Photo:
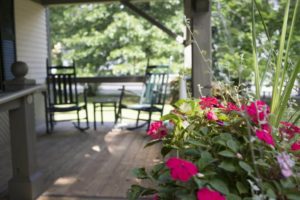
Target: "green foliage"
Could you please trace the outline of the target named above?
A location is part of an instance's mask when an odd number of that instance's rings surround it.
[[[265,142],[257,136],[256,130],[260,129],[261,123],[267,123],[262,121],[257,123],[253,121],[249,114],[243,109],[237,111],[228,109],[229,102],[239,106],[241,101],[232,101],[231,96],[235,96],[237,100],[241,99],[246,106],[245,96],[242,98],[236,90],[228,90],[228,87],[222,87],[223,94],[220,94],[219,105],[204,108],[199,105],[199,99],[193,99],[179,100],[176,104],[176,109],[169,114],[162,117],[165,123],[173,124],[173,127],[169,129],[168,135],[161,139],[162,143],[162,154],[166,160],[149,170],[142,168],[135,170],[136,176],[141,178],[150,180],[154,186],[150,189],[163,200],[176,199],[197,199],[197,190],[205,187],[219,192],[225,196],[227,200],[236,199],[277,199],[281,200],[292,199],[300,195],[299,184],[300,179],[298,174],[300,169],[299,155],[299,151],[291,151],[291,143],[298,141],[300,136],[289,140],[284,136],[282,130],[273,127],[272,132],[272,136],[275,142],[274,146]],[[171,156],[175,156],[191,162],[198,168],[198,173],[196,174],[186,182],[174,179],[170,170],[165,163]],[[287,167],[288,170],[292,170],[293,174],[289,176],[284,177],[278,156],[284,153],[290,156],[288,159],[295,161],[295,165]],[[134,200],[146,195],[139,195],[133,196],[132,187],[127,195],[130,200]],[[218,120],[209,119],[208,114],[211,111],[217,115]],[[145,187],[142,191],[146,191]]]
[[[257,62],[257,66],[261,72],[268,71],[267,73],[261,73],[260,79],[265,80],[264,84],[269,84],[272,78],[272,70],[273,66],[268,57],[275,56],[271,59],[278,58],[273,54],[276,54],[276,50],[279,45],[283,19],[284,19],[285,7],[288,0],[280,0],[278,7],[273,3],[276,1],[268,1],[256,0],[256,6],[260,11],[259,13],[255,7],[254,16],[251,15],[252,1],[238,1],[216,0],[212,1],[213,29],[213,60],[216,78],[223,80],[228,78],[232,81],[239,80],[240,84],[246,80],[255,80],[249,75],[254,75],[252,66],[255,62],[252,55],[252,49],[253,43],[257,48],[255,53],[258,59]],[[300,50],[300,30],[299,15],[297,15],[294,31],[293,39],[290,44],[289,61],[297,60]],[[253,17],[255,18],[255,26],[256,38],[255,43],[252,42],[252,34],[251,30],[253,29],[252,22]],[[291,1],[291,12],[295,7],[296,1]],[[289,14],[288,19],[290,23],[293,16]]]
[[[105,75],[103,71],[107,71],[114,74],[142,74],[149,58],[150,64],[168,64],[172,56],[174,69],[181,67],[183,60],[183,46],[141,17],[135,14],[119,3],[111,3],[109,4],[93,4],[73,5],[50,7],[50,19],[52,42],[51,40],[52,48],[59,42],[63,45],[62,59],[67,60],[76,60],[76,65],[80,68],[79,73],[83,75]],[[135,5],[147,12],[175,32],[182,35],[181,24],[183,24],[183,6],[180,0],[164,2],[150,2],[138,3]],[[55,56],[53,61],[58,62],[59,57]],[[111,66],[115,67],[110,71]]]

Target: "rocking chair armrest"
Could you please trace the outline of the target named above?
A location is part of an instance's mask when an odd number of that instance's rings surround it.
[[[133,96],[138,96],[136,93],[130,90],[126,90],[124,85],[124,88],[120,88],[117,90],[122,91],[125,93],[123,94],[135,95]]]
[[[86,87],[84,87],[83,92],[83,99],[85,104],[87,104],[87,92],[88,88]]]

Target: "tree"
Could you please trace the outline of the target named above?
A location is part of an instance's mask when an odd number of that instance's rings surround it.
[[[177,68],[182,65],[183,59],[183,46],[144,19],[136,15],[119,3],[113,3],[109,4],[91,4],[62,6],[50,7],[51,39],[52,47],[59,42],[63,45],[63,60],[76,60],[76,65],[80,67],[79,74],[91,75],[101,74],[101,69],[109,69],[113,66],[114,73],[121,74],[133,74],[140,73],[145,67],[149,58],[151,64],[169,64],[169,57],[173,57],[173,63]],[[182,2],[179,0],[164,2],[158,2],[140,3],[136,5],[149,13],[175,32],[181,34],[182,30],[183,14]]]
[[[251,11],[251,0],[243,1],[214,0],[212,4],[213,6],[213,56],[213,60],[216,74],[219,79],[224,79],[224,73],[232,80],[241,79],[242,82],[246,80],[251,80],[251,74],[253,70],[252,65],[252,58]],[[268,41],[260,15],[257,11],[255,17],[256,21],[255,25],[257,34],[259,39],[255,42],[259,48],[258,57],[260,58],[259,62],[259,66],[262,71],[264,71],[269,62],[266,58],[270,54],[276,55],[275,49],[278,49],[283,18],[284,10],[287,0],[256,0],[259,9],[266,25],[267,32],[269,33],[270,38],[270,42]],[[295,30],[295,37],[293,38],[292,49],[290,58],[293,60],[299,55],[300,49],[300,30],[299,15],[298,18]],[[291,10],[295,9],[295,2],[293,2],[291,6]]]

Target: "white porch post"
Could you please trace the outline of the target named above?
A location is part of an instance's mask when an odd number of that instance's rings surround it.
[[[34,119],[34,102],[33,93],[23,97],[18,100],[19,105],[17,108],[9,110],[10,127],[11,145],[11,149],[13,172],[13,176],[9,183],[9,196],[11,200],[32,200],[36,198],[39,193],[40,195],[42,185],[41,178],[41,173],[37,172],[36,154],[35,147],[36,139]]]
[[[8,184],[9,196],[10,200],[33,200],[41,193],[42,181],[42,174],[38,171],[36,157],[36,138],[35,125],[34,102],[33,94],[36,92],[40,92],[44,90],[44,86],[36,86],[34,80],[30,80],[25,78],[28,71],[28,67],[26,63],[18,61],[11,66],[11,71],[15,78],[5,82],[6,90],[9,93],[5,93],[0,100],[0,111],[5,109],[9,111],[10,136],[11,140],[11,150],[12,170],[13,174],[11,179]]]
[[[191,54],[185,54],[191,60],[192,65],[192,91],[194,97],[198,97],[202,94],[202,95],[206,96],[210,94],[211,85],[212,77],[212,70],[211,43],[211,13],[210,0],[185,0],[185,14],[190,21],[190,26],[193,33],[193,37],[187,33],[188,39],[192,39],[193,41],[191,44],[192,47]],[[201,88],[201,93],[199,91],[199,83]]]

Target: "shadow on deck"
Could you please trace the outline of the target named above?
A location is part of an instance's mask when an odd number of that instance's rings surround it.
[[[62,199],[66,200],[89,199],[112,199],[116,200],[121,199],[126,199],[126,192],[131,184],[140,182],[132,176],[131,172],[134,167],[151,166],[160,161],[159,150],[158,146],[154,146],[144,149],[144,145],[149,141],[145,130],[131,131],[116,129],[109,125],[98,127],[98,131],[89,130],[85,133],[78,132],[71,124],[62,124],[55,127],[56,132],[51,135],[46,135],[38,136],[37,143],[37,150],[38,164],[44,175],[45,191],[37,200],[47,200]],[[5,180],[9,179],[10,171],[6,171],[6,175]],[[0,181],[0,185],[6,184]]]

